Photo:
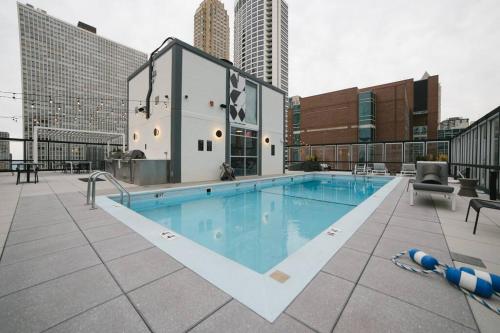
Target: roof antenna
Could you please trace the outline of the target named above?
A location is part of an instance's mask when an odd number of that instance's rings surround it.
[[[148,91],[146,99],[146,119],[150,119],[150,100],[152,92],[153,84],[152,76],[153,70],[153,59],[156,53],[165,45],[167,41],[172,40],[173,40],[173,37],[167,37],[161,44],[161,45],[152,52],[149,59],[149,84]]]

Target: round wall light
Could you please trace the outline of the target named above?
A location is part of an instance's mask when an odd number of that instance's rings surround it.
[[[222,134],[223,134],[221,130],[217,130],[215,133],[216,137],[220,138],[221,136],[222,138]]]
[[[153,133],[155,137],[159,136],[160,132],[161,131],[157,128],[156,127],[153,131]]]
[[[269,143],[270,141],[269,137],[266,137],[265,139],[265,143]]]

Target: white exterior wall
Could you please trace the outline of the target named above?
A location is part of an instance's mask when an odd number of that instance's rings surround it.
[[[144,107],[148,89],[148,67],[144,69],[129,82],[129,100],[138,100],[129,102],[129,150],[137,149],[144,151],[148,159],[165,159],[168,152],[168,159],[170,159],[171,142],[171,102],[172,98],[171,89],[172,67],[172,54],[170,50],[155,61],[154,68],[156,71],[150,102],[151,117],[146,119],[145,113],[134,113],[135,108],[142,103]],[[159,136],[155,137],[153,132],[156,127],[160,130]],[[169,96],[169,102],[165,105],[165,95]],[[138,139],[134,140],[133,137],[134,133],[138,133]],[[156,96],[159,96],[159,102],[156,106],[155,101]]]
[[[225,154],[226,126],[226,109],[221,109],[219,104],[226,104],[226,68],[183,49],[182,70],[182,107],[181,176],[182,182],[217,180],[220,172],[219,167],[225,160]],[[198,151],[198,140],[204,140],[204,151]],[[212,140],[212,152],[206,150],[207,140]],[[220,139],[215,136],[216,130],[221,130],[223,134]],[[213,107],[209,106],[210,100],[214,103]],[[186,94],[188,98],[184,98]]]
[[[284,104],[283,95],[269,88],[262,86],[262,140],[261,144],[262,150],[262,175],[268,175],[283,174],[283,150],[284,146],[283,139],[283,114]],[[271,156],[271,145],[275,145],[275,155]],[[265,143],[266,136],[270,139],[270,143]]]

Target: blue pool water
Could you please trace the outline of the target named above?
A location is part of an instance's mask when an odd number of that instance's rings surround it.
[[[388,182],[391,178],[317,177],[291,179],[287,178],[274,181],[245,183],[217,186],[209,188],[170,191],[159,194],[153,194],[132,200],[131,209],[152,220],[215,252],[239,263],[259,273],[264,273],[279,263],[330,226]]]

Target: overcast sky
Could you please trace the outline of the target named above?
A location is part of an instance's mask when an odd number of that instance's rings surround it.
[[[452,116],[462,116],[476,119],[500,105],[500,10],[497,0],[420,0],[416,1],[384,0],[289,0],[289,95],[307,96],[355,86],[361,87],[410,78],[420,78],[425,71],[439,75],[442,88],[442,119]],[[148,53],[155,49],[167,36],[174,36],[189,43],[193,43],[193,15],[201,0],[89,0],[83,1],[57,0],[31,0],[31,4],[45,10],[51,15],[75,25],[80,20],[96,27],[99,35]],[[16,0],[0,0],[0,91],[21,91],[21,77]],[[21,103],[0,98],[0,115],[21,115]],[[12,137],[22,137],[21,120],[16,124],[12,120],[0,118],[0,130],[10,131]],[[224,0],[224,4],[230,16],[230,26],[232,30],[234,0]]]

